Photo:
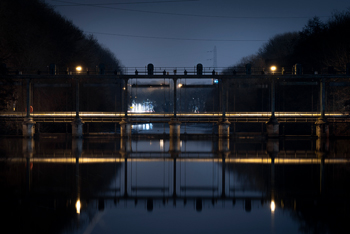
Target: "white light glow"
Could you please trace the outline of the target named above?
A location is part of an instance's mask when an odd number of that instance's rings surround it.
[[[164,148],[164,140],[162,139],[160,139],[160,150],[163,150]]]
[[[79,199],[78,199],[75,206],[76,208],[76,213],[79,214],[80,214],[81,207],[81,203]]]
[[[274,212],[276,208],[275,203],[272,199],[270,206],[271,212]]]

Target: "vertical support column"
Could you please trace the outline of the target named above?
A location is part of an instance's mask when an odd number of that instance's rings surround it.
[[[220,121],[218,123],[218,134],[220,138],[229,138],[230,130],[230,123],[226,117],[226,94],[227,88],[226,81],[228,80],[221,79],[222,106],[222,117]]]
[[[220,138],[229,138],[230,134],[230,122],[225,118],[221,120],[218,123],[218,134]]]
[[[271,117],[270,117],[268,122],[266,122],[266,126],[267,134],[268,137],[279,137],[279,124],[277,119],[275,116],[275,82],[274,78],[272,78],[271,83],[271,87],[270,91],[271,97]]]
[[[174,150],[175,149],[177,148],[177,141],[179,145],[180,137],[180,127],[181,123],[182,122],[178,121],[176,113],[177,113],[177,100],[176,90],[177,82],[177,78],[173,78],[174,90],[173,112],[173,117],[169,123],[169,131],[170,139],[170,143],[171,145],[173,141]],[[170,150],[171,152],[171,149]]]
[[[174,90],[174,94],[173,109],[173,113],[174,117],[173,117],[174,119],[178,117],[176,115],[177,109],[177,102],[176,98],[177,100],[176,90],[177,82],[177,78],[173,78]]]
[[[127,118],[128,112],[127,113],[128,109],[128,79],[124,79],[124,89],[123,87],[124,93],[124,98],[123,102],[124,101],[123,105],[125,118]]]
[[[74,79],[76,80],[76,115],[72,123],[72,137],[75,138],[79,138],[83,137],[83,123],[79,115],[79,80],[78,78]]]
[[[226,117],[226,79],[221,79],[221,83],[222,99],[222,118],[225,119]]]
[[[124,93],[124,106],[123,104],[124,112],[124,117],[120,123],[119,121],[120,127],[120,136],[123,138],[127,138],[131,137],[131,125],[128,118],[128,79],[124,79],[124,89],[123,87]]]
[[[120,149],[119,151],[122,157],[126,158],[130,155],[129,154],[132,150],[132,145],[131,138],[129,138],[121,137],[120,140]]]
[[[168,124],[169,124],[169,132],[170,138],[179,138],[180,136],[180,128],[181,122],[176,119],[172,119]]]
[[[320,113],[321,115],[319,119],[315,122],[316,128],[316,134],[318,138],[328,138],[329,136],[329,125],[325,116],[325,106],[326,96],[325,92],[326,92],[325,82],[325,78],[322,78],[320,81],[320,98],[319,96],[320,102]]]
[[[130,138],[132,133],[131,132],[131,125],[127,118],[123,118],[121,122],[119,122],[120,126],[120,136],[124,138]]]
[[[27,79],[27,90],[26,105],[27,111],[25,119],[24,117],[24,122],[22,123],[23,137],[26,137],[31,138],[34,136],[35,132],[35,124],[36,124],[33,119],[30,115],[30,107],[31,87],[31,83],[30,79]]]

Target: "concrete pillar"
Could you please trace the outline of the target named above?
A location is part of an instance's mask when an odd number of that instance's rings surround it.
[[[22,142],[22,148],[23,156],[27,158],[32,158],[34,153],[35,146],[35,142],[34,139],[30,138],[32,139],[23,139]]]
[[[169,153],[170,153],[172,157],[177,157],[180,152],[181,152],[180,141],[180,136],[176,137],[170,137],[169,142]]]
[[[320,158],[325,158],[327,155],[329,151],[329,139],[325,138],[318,138],[316,141],[316,153],[319,159]]]
[[[326,137],[327,139],[329,136],[329,124],[325,116],[325,112],[326,104],[325,106],[326,99],[325,92],[326,94],[325,78],[321,78],[323,79],[320,82],[320,107],[321,117],[315,122],[316,128],[316,133],[317,137],[322,138]]]
[[[220,137],[218,140],[218,149],[219,153],[221,153],[223,155],[227,156],[229,154],[230,146],[230,139],[228,138],[224,138]]]
[[[273,138],[275,139],[268,139],[266,145],[266,150],[270,157],[271,158],[276,158],[280,150],[279,147],[279,139]]]
[[[279,137],[279,124],[277,119],[275,116],[275,82],[273,79],[271,82],[271,88],[270,92],[271,96],[271,116],[268,122],[266,122],[266,126],[267,134],[268,137]]]
[[[169,131],[170,138],[173,138],[180,137],[180,128],[181,122],[176,119],[170,119],[172,120],[168,123],[169,125],[170,130]]]
[[[83,139],[81,138],[73,138],[72,141],[72,154],[77,158],[81,157],[83,150]]]
[[[83,122],[80,117],[76,117],[71,124],[72,126],[72,137],[75,138],[79,138],[83,137]]]
[[[267,136],[270,138],[279,137],[279,125],[280,125],[276,117],[274,116],[270,117],[270,118],[268,122],[266,122],[266,126]]]
[[[329,138],[329,125],[328,121],[324,118],[320,117],[315,123],[316,127],[316,136],[319,138]]]
[[[30,115],[30,106],[31,86],[31,82],[29,78],[27,81],[27,88],[26,107],[27,111],[26,116],[23,123],[22,124],[23,127],[22,128],[23,137],[26,137],[31,138],[34,136],[35,132],[35,123],[33,119]]]
[[[119,152],[123,158],[127,158],[129,154],[132,150],[132,145],[131,138],[129,138],[121,137],[120,140],[120,148]]]
[[[174,92],[174,96],[173,99],[174,97],[173,108],[173,112],[174,118],[176,118],[177,110],[177,97],[176,93],[177,83],[177,78],[173,78],[174,89],[173,92]]]
[[[35,123],[32,117],[26,117],[24,120],[23,124],[22,122],[22,127],[23,137],[30,138],[32,138],[34,136],[35,132],[35,127],[36,121]]]
[[[225,138],[229,138],[230,130],[230,123],[227,118],[220,120],[218,123],[218,133],[219,137]]]
[[[131,125],[129,121],[127,120],[129,119],[123,119],[121,120],[123,121],[119,122],[120,126],[120,136],[123,137],[127,137],[127,138],[131,137]]]

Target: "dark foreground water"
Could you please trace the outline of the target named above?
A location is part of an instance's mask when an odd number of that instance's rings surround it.
[[[2,233],[217,233],[349,233],[350,206],[350,140],[319,141],[315,139],[293,139],[265,140],[258,137],[240,137],[224,140],[210,136],[200,137],[183,136],[179,139],[171,139],[166,135],[145,135],[128,139],[97,137],[91,137],[80,140],[72,140],[63,136],[43,136],[34,140],[15,138],[0,138],[0,169],[2,225]]]

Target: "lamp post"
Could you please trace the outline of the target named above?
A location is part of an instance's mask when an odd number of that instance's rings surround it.
[[[79,138],[81,138],[83,135],[83,127],[82,129],[83,123],[79,115],[79,81],[78,77],[75,77],[76,81],[76,114],[75,118],[72,123],[72,137]],[[80,73],[82,71],[82,67],[81,66],[77,66],[76,69],[76,74]]]
[[[276,66],[271,66],[270,69],[272,72],[273,75],[276,70],[277,69]]]

